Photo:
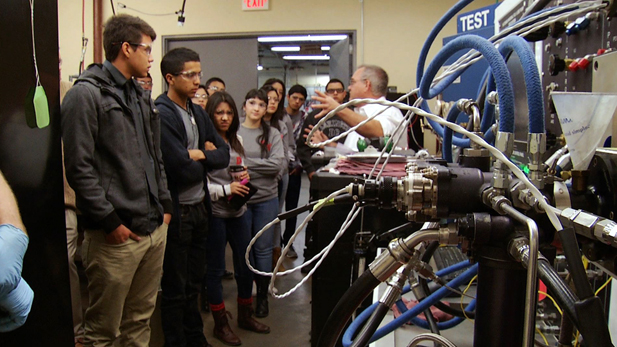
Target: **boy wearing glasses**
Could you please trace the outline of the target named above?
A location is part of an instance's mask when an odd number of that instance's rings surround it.
[[[85,236],[82,247],[82,257],[88,278],[89,304],[84,317],[84,346],[103,345],[148,346],[150,338],[150,318],[154,310],[160,281],[168,226],[171,219],[172,205],[161,155],[159,117],[149,98],[143,97],[143,90],[132,77],[146,77],[152,62],[151,50],[156,34],[152,27],[140,18],[122,14],[109,19],[104,26],[103,41],[106,60],[103,64],[92,64],[79,78],[65,96],[62,107],[62,127],[67,180],[76,193],[76,206],[84,216]]]
[[[161,314],[163,331],[165,336],[166,346],[208,346],[203,330],[203,324],[197,300],[204,274],[206,258],[206,242],[211,211],[210,197],[207,185],[207,170],[227,168],[229,161],[229,147],[216,131],[212,122],[203,109],[191,101],[200,87],[201,68],[199,54],[187,48],[177,48],[168,52],[161,61],[161,71],[169,88],[168,92],[160,95],[154,102],[160,111],[161,122],[162,150],[174,211],[168,233],[167,245],[163,267]]]

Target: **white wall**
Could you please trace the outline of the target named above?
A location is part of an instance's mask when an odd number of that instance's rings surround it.
[[[457,1],[451,0],[428,1],[422,0],[315,0],[308,2],[293,0],[270,0],[270,11],[242,11],[241,0],[189,0],[186,4],[186,22],[184,27],[177,27],[177,16],[155,16],[142,14],[128,9],[120,9],[115,1],[116,11],[139,16],[151,24],[159,36],[154,45],[154,61],[151,73],[155,81],[160,80],[159,64],[162,54],[161,35],[181,35],[323,30],[357,30],[357,64],[368,63],[382,66],[390,76],[390,85],[397,86],[400,92],[415,88],[415,69],[420,49],[433,24]],[[77,72],[81,43],[81,0],[58,0],[59,14],[59,39],[63,61],[63,79],[68,80],[68,76]],[[153,14],[172,13],[180,9],[181,1],[157,0],[121,0],[129,7]],[[441,38],[456,33],[456,23],[454,19],[437,39],[430,56],[434,55],[441,46]],[[86,2],[85,16],[86,37],[92,39],[92,0]],[[493,4],[494,0],[476,0],[465,11]],[[111,15],[110,1],[104,1],[104,19]],[[86,65],[92,62],[92,41],[89,43]],[[364,8],[364,36],[361,29],[362,8]],[[160,93],[160,86],[156,86],[153,95]]]

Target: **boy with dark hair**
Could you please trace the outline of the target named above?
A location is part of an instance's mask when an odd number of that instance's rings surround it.
[[[289,164],[289,181],[287,191],[285,198],[285,207],[287,211],[295,209],[298,205],[300,194],[303,168],[297,154],[296,142],[301,135],[302,126],[306,117],[306,112],[302,109],[307,97],[307,89],[301,85],[295,85],[291,87],[287,96],[288,105],[285,109],[286,113],[290,117],[292,126],[290,130],[293,134],[292,141],[289,148],[293,150],[293,158],[290,157]],[[286,220],[285,229],[282,242],[283,247],[288,243],[296,228],[297,218],[292,216]],[[297,258],[298,256],[292,244],[286,256],[292,258]]]
[[[204,273],[206,256],[205,252],[211,206],[207,183],[207,170],[212,169],[223,169],[229,164],[229,147],[217,133],[210,119],[200,106],[193,104],[191,99],[198,90],[202,73],[199,54],[187,48],[177,48],[168,52],[161,61],[161,71],[169,88],[167,93],[162,94],[156,99],[155,103],[159,110],[161,119],[162,152],[173,202],[174,214],[170,224],[163,268],[161,314],[166,346],[208,346],[203,330],[203,325],[197,299]]]
[[[208,79],[205,84],[206,89],[206,93],[210,96],[216,92],[221,91],[225,91],[226,87],[225,83],[221,78],[217,77],[213,77],[209,79]]]
[[[85,232],[82,250],[82,257],[88,279],[89,305],[84,318],[84,346],[109,346],[114,345],[148,347],[150,338],[150,318],[154,310],[160,281],[168,226],[171,219],[172,206],[160,149],[160,120],[149,98],[143,97],[143,90],[132,77],[146,77],[152,62],[151,50],[156,34],[148,24],[140,18],[122,14],[111,18],[106,22],[103,34],[106,60],[103,64],[93,64],[82,74],[65,96],[62,107],[62,126],[67,180],[76,193],[76,207],[82,212]]]

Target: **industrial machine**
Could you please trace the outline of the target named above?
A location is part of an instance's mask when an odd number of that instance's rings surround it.
[[[369,176],[357,179],[326,197],[299,210],[312,210],[307,220],[330,204],[352,204],[352,208],[331,243],[313,259],[317,267],[364,207],[395,211],[406,220],[394,230],[405,235],[392,239],[384,252],[375,259],[335,305],[317,341],[317,346],[366,346],[408,321],[432,331],[413,337],[408,346],[416,346],[423,341],[433,341],[435,345],[455,346],[438,332],[469,318],[474,318],[474,346],[613,346],[607,323],[608,303],[597,295],[617,274],[617,224],[614,220],[617,207],[617,150],[609,148],[617,124],[612,123],[617,105],[617,86],[614,81],[617,54],[611,47],[617,43],[616,1],[504,1],[495,10],[495,34],[488,39],[473,35],[460,35],[445,45],[427,66],[426,55],[442,27],[472,1],[461,0],[438,21],[421,51],[417,69],[417,88],[408,94],[419,97],[413,106],[388,101],[354,100],[342,106],[373,102],[406,110],[405,120],[389,141],[405,135],[413,116],[423,116],[443,144],[441,156],[407,156],[405,174],[387,178],[375,167]],[[442,116],[433,114],[426,101],[434,98],[455,81],[466,68],[483,58],[489,67],[479,85],[467,87],[479,90],[476,98],[455,100]],[[456,246],[470,259],[436,272],[428,264],[439,245]],[[380,329],[381,320],[402,295],[412,289],[420,302]],[[469,296],[461,290],[477,275],[475,298],[463,309],[444,305],[441,300],[449,294]],[[559,324],[546,325],[548,314],[537,314],[538,283],[540,279],[555,302],[550,320]],[[357,316],[356,309],[382,281],[388,284],[380,299]],[[455,316],[450,320],[437,323],[428,309],[433,305]],[[376,163],[388,162],[392,153],[384,148]],[[445,61],[462,50],[466,54],[444,68]],[[455,123],[461,114],[466,115],[464,124]],[[280,273],[273,271],[271,288]],[[263,229],[285,218],[284,214]],[[426,321],[415,316],[425,312]],[[443,279],[455,271],[458,275]],[[536,340],[538,331],[544,340]]]

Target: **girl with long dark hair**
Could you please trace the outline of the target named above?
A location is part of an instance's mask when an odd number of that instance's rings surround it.
[[[248,169],[252,185],[258,189],[248,202],[246,214],[250,224],[252,236],[256,234],[267,224],[276,218],[278,214],[278,191],[277,178],[285,160],[285,156],[280,133],[276,128],[271,127],[263,120],[268,102],[268,96],[265,91],[254,89],[247,93],[243,106],[245,114],[245,121],[239,126],[238,134],[243,138],[245,154],[244,162]],[[251,252],[251,262],[256,269],[265,272],[270,272],[272,268],[273,228],[269,228],[255,243]],[[261,276],[256,276],[257,291],[256,316],[260,318],[266,317],[269,312],[267,300],[269,277]]]
[[[230,145],[230,168],[212,171],[208,173],[210,195],[213,202],[212,207],[212,217],[207,246],[207,255],[208,265],[206,279],[208,300],[215,323],[213,335],[227,345],[240,345],[241,341],[234,333],[229,325],[223,300],[221,279],[225,272],[225,249],[228,241],[233,253],[234,272],[238,290],[237,302],[238,306],[237,323],[240,328],[260,333],[270,333],[269,327],[253,319],[252,294],[253,275],[243,258],[252,236],[245,205],[237,209],[230,205],[229,200],[233,195],[245,196],[249,192],[249,188],[240,182],[244,179],[250,179],[247,171],[233,172],[229,170],[243,168],[245,153],[242,141],[242,137],[237,134],[240,124],[237,108],[231,95],[225,92],[218,92],[209,97],[206,109],[218,133]]]

